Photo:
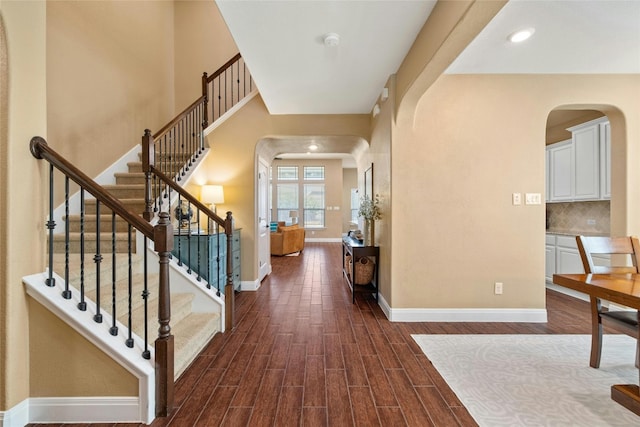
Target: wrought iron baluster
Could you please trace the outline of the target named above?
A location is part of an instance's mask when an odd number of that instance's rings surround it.
[[[133,277],[132,270],[132,227],[130,223],[128,226],[128,312],[127,321],[128,333],[128,337],[125,342],[126,346],[130,348],[134,347],[134,341],[132,337],[132,281]],[[146,254],[147,249],[145,245],[144,250]]]
[[[87,305],[85,299],[85,276],[84,272],[85,250],[85,191],[83,187],[80,190],[80,301],[78,304],[78,309],[82,311],[86,311]]]
[[[116,251],[117,247],[116,242],[116,216],[115,212],[112,212],[112,279],[112,325],[109,331],[111,335],[116,336],[118,333],[118,328],[116,324],[117,317],[116,296],[116,275],[117,277],[116,268]]]
[[[215,295],[220,296],[221,292],[220,291],[221,274],[220,267],[220,227],[218,223],[216,223],[216,233],[217,245],[216,268],[216,285],[217,291]],[[227,256],[231,256],[231,254],[227,254]]]
[[[222,108],[221,103],[222,96],[221,85],[221,76],[219,76],[217,77],[218,83],[218,114],[216,118],[214,118],[214,120],[220,117],[221,115]]]
[[[69,177],[65,175],[65,265],[64,269],[65,281],[65,286],[61,296],[65,299],[71,299],[71,292],[69,289],[69,272],[70,232],[69,207]]]
[[[144,349],[142,353],[142,358],[149,360],[150,358],[150,352],[148,348],[148,299],[149,295],[148,286],[148,267],[147,263],[148,259],[147,252],[147,247],[148,245],[147,238],[145,235],[144,240],[143,262],[144,264],[143,268],[144,270],[144,285],[143,289],[142,296],[144,303]]]
[[[192,245],[191,243],[192,237],[190,228],[191,224],[190,225],[190,220],[189,218],[188,223],[188,224],[186,228],[187,236],[187,271],[190,275],[192,272],[192,264],[191,249]],[[190,202],[188,202],[187,207],[188,205],[188,211],[190,208]]]
[[[94,262],[96,266],[96,313],[93,318],[95,322],[100,323],[102,322],[102,317],[100,303],[100,295],[101,291],[100,287],[101,271],[102,253],[101,255],[100,238],[101,229],[100,224],[100,202],[97,198],[96,201],[96,251],[94,257]]]
[[[48,277],[45,281],[45,284],[50,287],[55,286],[55,280],[53,277],[53,266],[54,262],[53,258],[54,248],[54,231],[56,224],[54,218],[54,210],[53,206],[54,202],[54,168],[52,164],[50,164],[49,177],[49,218],[46,224],[47,228],[49,231],[49,260]]]
[[[202,258],[201,255],[201,248],[203,240],[200,231],[200,226],[199,228],[200,220],[200,210],[198,207],[196,215],[198,227],[197,232],[197,262],[198,268],[197,277],[197,281],[201,281],[202,277],[201,278],[201,273],[203,270],[201,263]]]

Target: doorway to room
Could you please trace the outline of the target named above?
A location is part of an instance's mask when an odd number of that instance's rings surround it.
[[[552,274],[576,273],[584,270],[577,247],[575,236],[580,235],[612,236],[611,218],[612,196],[612,154],[611,123],[606,113],[599,109],[575,109],[561,108],[550,111],[547,120],[545,144],[546,166],[546,187],[545,278],[548,286],[552,288]]]

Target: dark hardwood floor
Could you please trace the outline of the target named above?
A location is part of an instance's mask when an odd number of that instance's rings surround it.
[[[266,278],[257,292],[242,292],[236,296],[236,328],[231,332],[217,335],[176,383],[176,407],[170,417],[155,420],[152,426],[406,426],[475,426],[475,422],[412,339],[409,334],[590,334],[589,304],[553,291],[547,291],[548,323],[393,323],[388,321],[371,295],[358,294],[354,305],[341,272],[341,246],[337,243],[308,243],[302,256],[272,257],[273,273]],[[608,323],[604,328],[607,333],[634,333]]]

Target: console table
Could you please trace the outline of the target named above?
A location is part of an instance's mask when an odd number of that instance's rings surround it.
[[[378,301],[378,278],[379,250],[379,246],[366,246],[358,240],[348,236],[344,236],[342,240],[342,256],[343,274],[352,293],[352,302],[355,303],[355,293],[359,292],[366,293],[375,294],[376,301]],[[360,285],[356,285],[356,270],[355,265],[357,260],[363,257],[369,257],[374,263],[374,268],[372,280],[368,284]],[[351,269],[349,269],[345,260],[347,256],[351,256],[352,261],[351,265]]]
[[[174,234],[174,246],[171,254],[178,259],[179,263],[186,265],[188,270],[195,272],[198,276],[207,281],[212,288],[219,288],[222,293],[226,285],[227,243],[227,237],[225,233],[213,234]],[[238,291],[240,287],[240,273],[241,269],[240,258],[240,229],[235,229],[232,235],[232,240],[233,290]]]

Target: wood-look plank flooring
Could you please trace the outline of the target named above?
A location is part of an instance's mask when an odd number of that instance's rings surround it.
[[[337,243],[308,243],[301,256],[272,257],[273,271],[256,292],[242,292],[236,295],[236,326],[233,331],[217,335],[175,384],[175,408],[169,417],[156,419],[152,427],[220,426],[476,426],[473,419],[413,340],[409,334],[590,334],[590,315],[588,303],[547,290],[548,323],[390,323],[371,295],[358,294],[353,305],[350,292],[342,277],[341,245]],[[633,330],[605,324],[605,332],[633,334]],[[134,427],[140,424],[116,424]]]

